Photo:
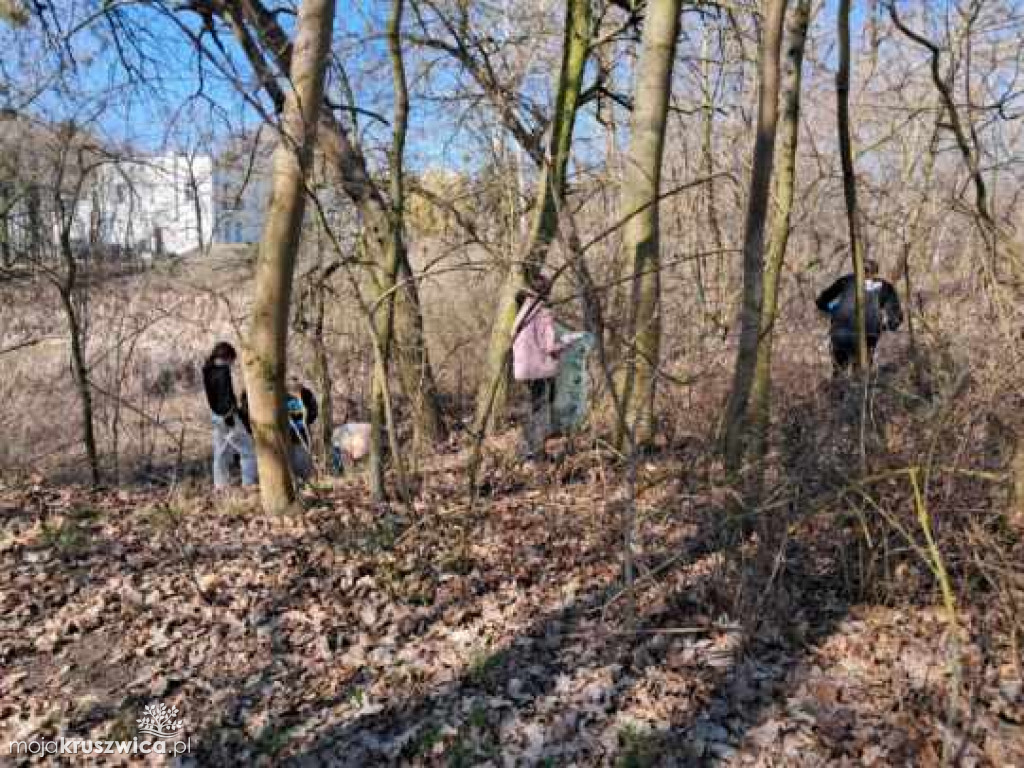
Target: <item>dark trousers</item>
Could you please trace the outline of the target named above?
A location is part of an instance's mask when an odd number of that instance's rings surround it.
[[[555,397],[555,378],[528,381],[529,386],[531,410],[531,414],[540,410],[553,404]]]
[[[552,411],[555,398],[555,378],[549,379],[529,380],[530,412],[523,429],[522,442],[520,453],[525,456],[531,456],[543,453],[546,440],[551,430]]]
[[[832,333],[831,338],[831,343],[834,371],[838,373],[843,373],[852,365],[856,368],[857,358],[857,334],[845,333]],[[868,349],[869,365],[873,363],[874,352],[879,340],[878,336],[868,335],[866,339]]]

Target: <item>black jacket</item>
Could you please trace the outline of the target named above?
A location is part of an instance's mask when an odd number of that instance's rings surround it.
[[[879,278],[869,278],[866,282],[865,296],[866,300],[865,312],[866,332],[869,338],[876,340],[884,330],[897,330],[902,323],[903,316],[897,293],[892,284]],[[833,335],[847,335],[856,333],[856,312],[855,279],[852,273],[838,279],[828,288],[819,295],[816,301],[818,309],[829,314],[831,318],[831,330]]]
[[[239,406],[232,383],[230,366],[217,364],[208,359],[202,368],[204,388],[209,406],[213,413],[224,418],[228,426],[233,426],[236,416],[240,419],[245,427],[249,429],[248,415],[243,407]]]
[[[285,392],[285,411],[292,443],[309,442],[310,438],[309,428],[316,420],[318,416],[318,405],[314,395],[309,389],[302,387],[300,393],[301,405],[294,403],[295,398],[289,393]],[[249,419],[247,393],[243,393],[240,403],[239,412],[243,419],[247,429],[251,430],[249,423]]]
[[[309,427],[316,421],[318,414],[318,406],[315,396],[308,388],[302,387],[300,391],[300,398],[296,398],[290,393],[286,393],[286,407],[288,414],[292,442],[302,441],[308,443],[310,439]]]

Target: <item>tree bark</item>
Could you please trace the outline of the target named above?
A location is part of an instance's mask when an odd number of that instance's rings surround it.
[[[705,24],[701,47],[701,85],[704,101],[701,111],[701,163],[703,174],[708,180],[705,186],[707,222],[712,236],[711,242],[715,255],[715,289],[712,296],[716,305],[711,309],[707,288],[709,278],[706,271],[704,257],[698,257],[695,262],[697,274],[697,289],[705,320],[711,320],[716,330],[728,330],[721,317],[721,296],[728,293],[722,284],[725,261],[724,240],[718,210],[718,205],[714,179],[715,85],[711,74],[713,62],[710,45],[712,32],[712,25]]]
[[[548,147],[541,173],[529,236],[525,245],[523,260],[510,263],[498,301],[498,306],[492,326],[485,363],[485,374],[478,389],[475,428],[480,433],[503,421],[508,398],[509,364],[513,326],[516,314],[516,298],[527,278],[540,272],[544,264],[548,249],[557,236],[559,215],[565,200],[567,167],[570,154],[576,115],[579,104],[584,71],[588,57],[593,24],[590,0],[569,0],[566,5],[566,13],[561,64]]]
[[[855,281],[855,327],[857,335],[857,361],[862,377],[868,377],[869,359],[866,334],[865,301],[865,279],[863,245],[860,231],[855,170],[853,159],[849,112],[850,66],[850,18],[851,0],[839,0],[838,23],[839,63],[836,77],[837,91],[837,113],[838,133],[843,179],[843,184]]]
[[[398,280],[395,308],[395,336],[400,342],[395,349],[395,361],[402,389],[413,406],[412,419],[416,440],[429,443],[444,435],[437,387],[424,336],[418,286],[403,243],[399,253]],[[317,144],[337,174],[339,186],[361,213],[367,254],[381,270],[393,253],[390,210],[380,189],[369,173],[365,156],[328,106],[323,105]],[[226,18],[250,64],[270,98],[278,105],[283,104],[284,97],[276,74],[288,72],[292,54],[291,40],[274,15],[258,0],[246,0],[241,8],[211,9]],[[256,31],[256,39],[249,31],[250,26]]]
[[[397,279],[404,252],[404,151],[408,126],[409,98],[400,38],[404,0],[393,0],[386,34],[392,71],[394,98],[392,143],[389,156],[391,195],[389,256],[376,281],[377,291],[370,320],[374,331],[375,364],[373,370],[371,417],[371,493],[375,501],[383,501],[386,496],[384,477],[384,446],[389,441],[392,455],[396,462],[401,462],[400,449],[390,415],[388,379],[394,338]]]
[[[654,422],[653,409],[661,334],[660,311],[659,195],[665,135],[676,46],[680,27],[681,0],[652,0],[647,7],[637,68],[629,147],[625,162],[621,209],[627,219],[623,232],[624,258],[632,261],[631,306],[628,328],[627,366],[619,395],[620,404],[615,443],[623,446],[627,430],[639,444],[649,443],[653,437]]]
[[[799,139],[803,59],[810,16],[811,0],[798,0],[791,15],[787,33],[786,64],[783,80],[783,109],[781,119],[781,151],[778,159],[775,192],[776,205],[771,228],[763,287],[760,329],[749,413],[754,458],[758,463],[757,480],[759,496],[764,459],[766,455],[771,413],[772,359],[775,325],[777,317],[779,286],[788,244],[796,178],[796,168]]]
[[[314,290],[315,314],[312,342],[316,377],[321,394],[320,407],[320,433],[319,447],[323,466],[330,467],[332,459],[333,405],[333,380],[331,375],[330,364],[325,335],[325,317],[326,313],[327,281],[330,271],[324,266],[321,252],[321,261]]]
[[[0,265],[6,269],[12,268],[14,260],[14,249],[11,242],[11,236],[10,215],[15,199],[12,193],[13,184],[5,178],[0,178]]]
[[[781,40],[787,0],[770,0],[767,5],[760,58],[758,120],[745,225],[743,252],[743,303],[740,314],[740,336],[732,387],[726,406],[722,437],[722,446],[727,474],[735,475],[743,461],[747,424],[747,410],[756,367],[764,296],[764,236],[768,210],[778,115]]]
[[[335,0],[304,0],[298,11],[295,49],[290,68],[290,88],[285,95],[280,140],[273,159],[273,184],[256,267],[253,313],[245,350],[245,374],[260,477],[260,491],[263,508],[269,513],[283,512],[295,502],[296,492],[289,464],[289,443],[284,406],[288,319],[295,260],[301,234],[306,198],[306,185],[323,94],[324,73],[329,52]]]
[[[94,417],[91,388],[83,340],[83,332],[74,300],[77,277],[77,267],[71,242],[70,219],[63,215],[59,238],[61,255],[63,259],[65,272],[62,284],[57,287],[68,325],[71,349],[72,372],[78,393],[79,405],[83,423],[83,440],[86,450],[92,486],[98,486],[101,481],[98,452],[95,436]],[[62,203],[58,200],[58,210],[63,210]]]

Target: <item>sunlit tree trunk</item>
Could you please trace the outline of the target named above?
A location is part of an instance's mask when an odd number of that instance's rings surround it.
[[[797,0],[790,17],[786,40],[786,62],[782,85],[781,145],[777,165],[775,184],[775,208],[771,228],[764,278],[759,337],[750,406],[750,429],[755,460],[762,463],[767,451],[767,440],[771,415],[772,357],[780,281],[788,244],[796,178],[797,153],[799,141],[802,67],[810,14],[811,0]]]
[[[412,406],[411,418],[417,441],[430,442],[444,435],[437,386],[426,345],[417,283],[403,243],[398,252],[399,258],[394,320],[396,344],[394,358],[401,386]],[[341,189],[361,213],[366,256],[378,271],[387,269],[386,265],[394,253],[394,237],[389,206],[368,169],[365,155],[345,127],[328,107],[322,111],[317,145],[335,172]],[[243,6],[218,6],[210,10],[224,18],[231,28],[265,91],[276,104],[284,103],[277,72],[288,72],[293,48],[291,40],[276,16],[258,0],[248,0]]]
[[[28,23],[29,13],[23,4],[20,0],[0,0],[0,20],[15,27],[21,27]]]
[[[260,493],[264,510],[273,513],[285,511],[295,501],[296,493],[289,465],[289,443],[284,408],[287,331],[294,268],[306,203],[306,179],[309,171],[323,92],[323,79],[330,45],[334,11],[334,0],[304,0],[298,12],[294,53],[291,57],[290,88],[286,93],[281,122],[281,137],[273,159],[273,183],[255,273],[255,296],[244,356],[245,374],[260,477]]]
[[[375,282],[377,289],[371,320],[374,334],[374,358],[371,412],[371,436],[370,477],[371,493],[375,500],[383,501],[386,495],[384,480],[384,453],[386,444],[390,443],[392,457],[401,462],[394,426],[391,422],[388,380],[392,350],[395,342],[395,311],[399,272],[405,252],[404,235],[404,153],[408,127],[409,97],[400,37],[404,0],[393,0],[387,27],[387,38],[394,92],[393,128],[391,150],[389,159],[391,188],[390,230],[391,234],[389,256]]]
[[[616,443],[623,446],[628,429],[642,445],[653,437],[653,405],[660,345],[661,326],[660,309],[659,192],[673,67],[680,24],[681,0],[653,0],[647,7],[637,68],[629,145],[625,162],[621,209],[627,219],[623,233],[624,256],[632,262],[632,298],[628,329],[627,366],[620,393],[619,423],[616,430]]]
[[[740,336],[732,387],[726,406],[722,436],[722,445],[727,473],[735,474],[743,460],[747,425],[747,411],[757,358],[764,288],[764,238],[773,166],[778,110],[781,40],[787,0],[771,0],[767,3],[760,56],[758,119],[745,224],[743,251],[743,302],[740,314]]]
[[[559,215],[565,196],[567,167],[571,149],[573,132],[592,31],[592,12],[590,0],[569,0],[566,5],[566,14],[561,65],[548,148],[541,174],[530,232],[522,261],[510,263],[499,297],[487,352],[485,372],[477,396],[475,429],[482,431],[503,420],[507,401],[509,359],[516,308],[516,297],[526,278],[540,271],[545,261],[548,248],[557,238]]]

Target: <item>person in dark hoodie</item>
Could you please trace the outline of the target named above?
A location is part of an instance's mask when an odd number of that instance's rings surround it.
[[[239,455],[243,485],[250,486],[257,482],[257,467],[253,441],[245,409],[240,407],[233,387],[231,370],[237,361],[237,353],[230,343],[223,341],[216,344],[202,368],[204,388],[212,416],[213,444],[213,477],[215,489],[224,489],[230,485],[230,464],[235,455]]]
[[[853,364],[857,362],[856,292],[855,275],[849,274],[838,279],[817,297],[816,304],[818,309],[831,317],[830,337],[835,375],[843,374]],[[896,331],[902,323],[903,316],[898,296],[892,284],[879,277],[879,267],[876,261],[865,259],[865,323],[869,360],[873,360],[874,353],[883,331]]]
[[[302,384],[301,379],[294,374],[288,377],[285,402],[290,434],[290,462],[293,473],[298,479],[306,480],[313,472],[312,454],[312,434],[310,428],[316,421],[318,414],[318,407],[316,399],[312,392]]]

